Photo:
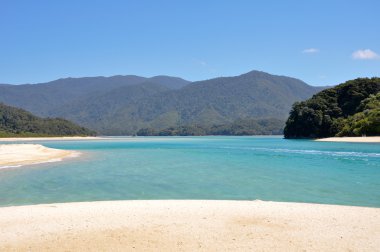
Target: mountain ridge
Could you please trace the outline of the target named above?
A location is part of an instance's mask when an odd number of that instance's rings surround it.
[[[28,90],[27,94],[18,92],[16,88],[0,86],[0,101],[29,110],[41,116],[62,117],[98,131],[102,134],[113,135],[135,134],[139,130],[143,128],[153,128],[158,131],[170,127],[177,127],[196,124],[206,128],[215,125],[230,124],[239,119],[265,119],[274,118],[285,121],[291,106],[294,102],[309,98],[319,90],[320,88],[311,86],[300,80],[295,78],[271,74],[256,70],[243,74],[230,77],[220,77],[202,81],[190,82],[177,77],[163,76],[156,76],[149,78],[131,75],[126,76],[74,78],[66,78],[47,83],[24,86],[18,88]],[[4,95],[5,89],[12,89],[5,94],[9,96]],[[35,95],[38,99],[32,99]],[[27,99],[32,96],[31,100]]]

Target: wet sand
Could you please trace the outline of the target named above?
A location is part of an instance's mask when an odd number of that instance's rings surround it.
[[[1,168],[17,166],[35,164],[49,162],[54,162],[63,160],[65,158],[78,156],[79,152],[49,148],[39,144],[0,144],[0,166]]]

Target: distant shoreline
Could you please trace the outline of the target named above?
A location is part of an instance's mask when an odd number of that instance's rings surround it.
[[[71,136],[69,137],[10,137],[0,138],[0,142],[10,142],[29,141],[44,141],[46,140],[51,141],[55,141],[74,140],[101,140],[106,138],[98,137],[89,137],[75,136]]]
[[[367,137],[333,137],[327,138],[317,139],[314,141],[325,142],[344,142],[363,143],[380,143],[380,136],[371,136]]]
[[[40,141],[63,141],[68,140],[66,141],[75,140],[107,140],[121,138],[127,138],[130,140],[156,138],[168,138],[172,137],[176,138],[181,137],[216,137],[221,136],[230,137],[228,136],[237,137],[283,137],[283,135],[246,135],[242,136],[238,135],[210,135],[192,136],[188,136],[176,135],[174,136],[112,136],[90,137],[82,137],[78,136],[70,137],[14,137],[0,138],[0,142],[17,142]],[[332,137],[326,138],[316,139],[313,141],[324,142],[347,142],[370,143],[380,143],[380,136],[371,136],[367,137]]]
[[[80,137],[25,137],[12,137],[0,138],[0,142],[17,142],[40,141],[62,141],[79,140],[77,141],[84,140],[111,140],[122,139],[124,138],[130,140],[142,139],[165,138],[165,139],[172,138],[179,138],[184,137],[182,138],[195,137],[283,137],[283,135],[178,135],[162,136],[158,135],[146,136],[139,136],[128,135],[124,136],[114,136]]]
[[[55,162],[63,160],[64,158],[80,156],[79,152],[74,151],[49,148],[39,144],[0,144],[0,169],[6,168],[17,167],[25,165],[40,164],[40,163]]]
[[[110,201],[67,203],[4,207],[0,207],[0,250],[25,251],[141,251],[155,251],[159,249],[165,251],[249,251],[253,250],[288,251],[312,250],[317,251],[376,251],[380,246],[380,208],[357,207],[347,206],[259,201],[178,200],[133,200],[131,201]]]

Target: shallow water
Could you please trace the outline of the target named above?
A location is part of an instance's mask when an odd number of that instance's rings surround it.
[[[286,140],[279,137],[147,137],[145,138],[111,138],[107,140],[85,141],[57,141],[51,142],[35,141],[49,147],[76,150],[84,154],[80,157],[61,162],[27,166],[16,168],[0,169],[0,206],[79,201],[136,199],[200,199],[265,200],[322,203],[380,207],[380,144],[315,142],[307,140]]]

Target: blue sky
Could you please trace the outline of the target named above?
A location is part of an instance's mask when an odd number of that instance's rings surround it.
[[[192,81],[224,76],[238,75],[253,70],[260,70],[274,74],[296,77],[312,85],[331,85],[340,83],[352,78],[380,76],[380,0],[344,1],[324,0],[294,1],[242,1],[212,1],[157,1],[111,1],[84,1],[0,0],[0,83],[38,83],[65,77],[104,76],[133,74],[144,76],[165,75],[178,76]]]

